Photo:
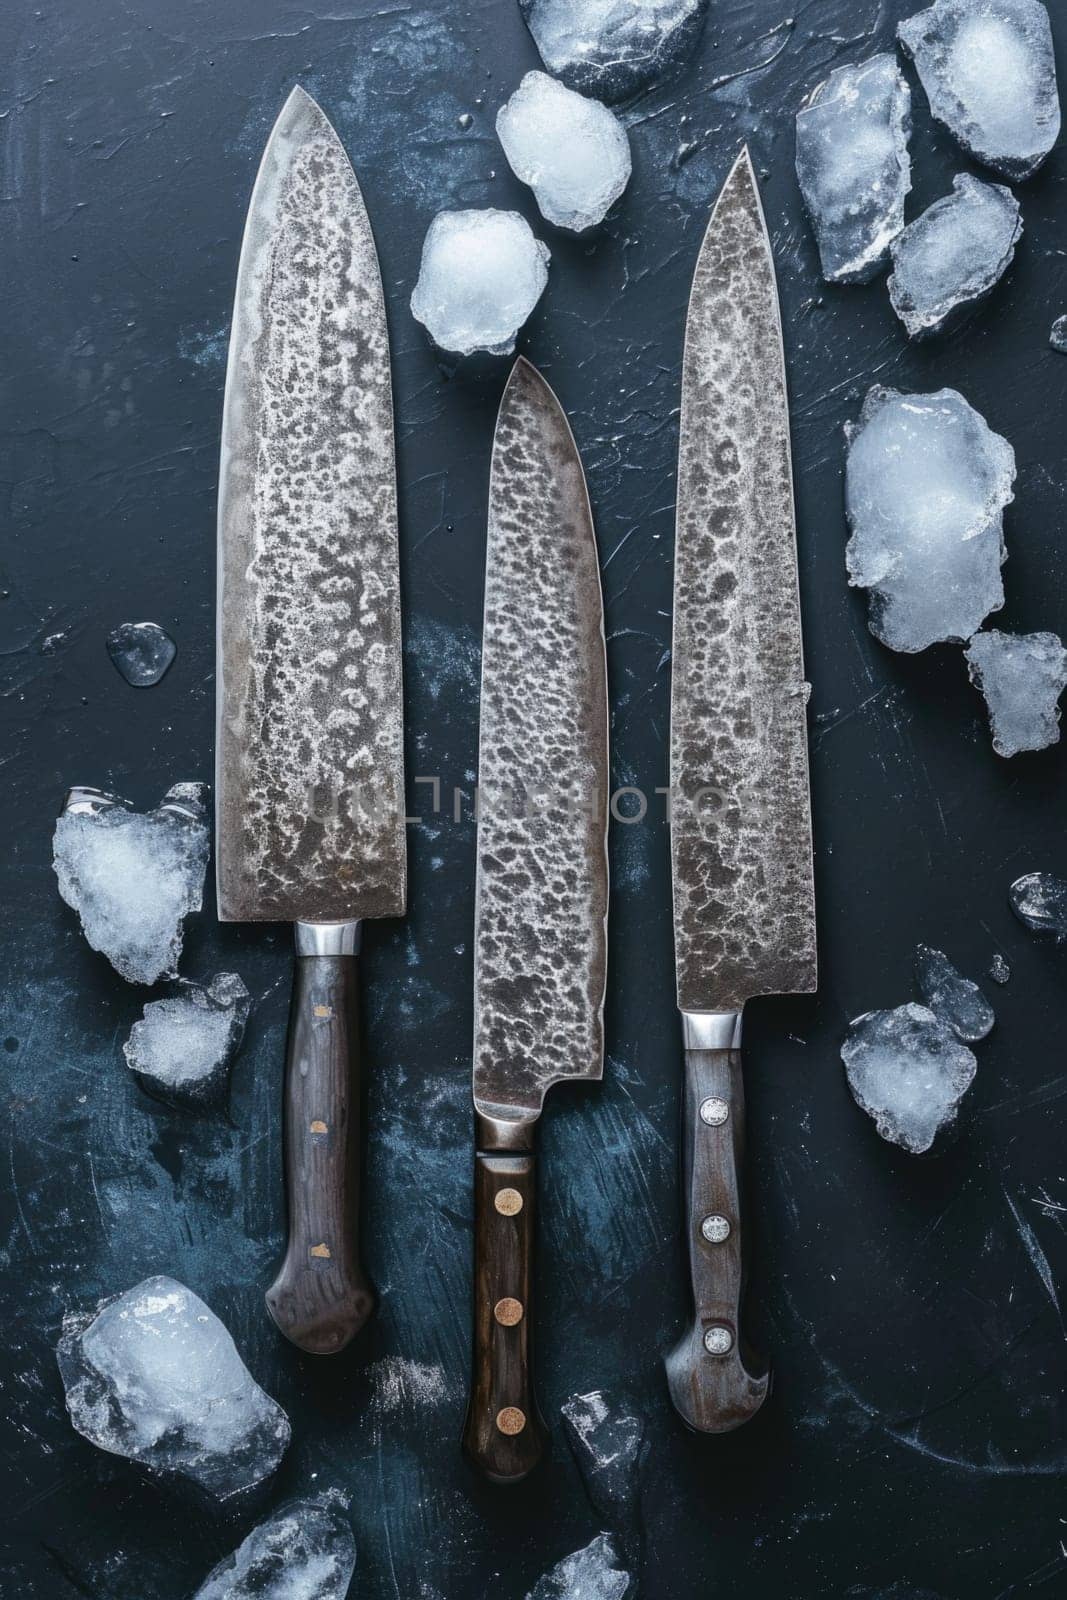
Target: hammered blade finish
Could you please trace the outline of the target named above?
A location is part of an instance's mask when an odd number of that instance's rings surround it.
[[[549,1086],[565,1078],[599,1078],[603,1062],[602,1011],[606,970],[608,750],[605,645],[597,548],[582,467],[567,420],[550,388],[530,364],[519,358],[502,399],[492,451],[481,688],[475,955],[474,1099],[479,1113],[511,1120],[536,1116]]]
[[[225,396],[218,520],[217,856],[219,915],[224,920],[339,920],[400,914],[404,909],[406,870],[403,796],[400,621],[395,470],[388,338],[379,268],[369,222],[354,172],[334,130],[316,103],[298,88],[293,90],[269,138],[250,205],[240,263]]]
[[[816,986],[815,918],[804,680],[784,352],[772,255],[752,164],[745,149],[724,184],[700,250],[689,308],[683,366],[675,566],[671,728],[671,836],[678,1005],[685,1011],[737,1011],[755,995],[813,991]]]

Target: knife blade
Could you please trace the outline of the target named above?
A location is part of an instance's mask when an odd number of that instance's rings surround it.
[[[566,1079],[600,1079],[603,1069],[603,1004],[606,973],[608,750],[605,642],[597,547],[581,461],[564,412],[546,381],[520,357],[503,393],[493,442],[488,519],[481,689],[476,897],[473,1093],[476,1126],[474,1356],[464,1444],[468,1457],[494,1481],[516,1481],[536,1465],[547,1439],[534,1395],[530,1370],[531,1264],[535,1204],[534,1149],[536,1128],[547,1089]]]
[[[815,913],[804,677],[784,348],[772,250],[748,148],[740,153],[719,195],[699,253],[688,312],[683,362],[676,530],[670,754],[671,846],[677,991],[685,1047],[684,1152],[687,1237],[694,1303],[693,1323],[665,1360],[673,1403],[686,1422],[701,1431],[722,1432],[738,1426],[760,1409],[770,1376],[748,1347],[739,1324],[744,1283],[739,1173],[745,1135],[740,1049],[742,1008],[753,996],[814,992],[816,985]]]
[[[376,250],[358,183],[338,136],[316,102],[298,87],[291,92],[267,142],[251,199],[241,251],[225,391],[219,492],[216,792],[218,906],[221,921],[293,921],[297,960],[287,1048],[285,1148],[289,1240],[266,1304],[282,1333],[308,1352],[341,1350],[370,1314],[374,1296],[359,1258],[358,950],[363,919],[403,914],[406,888],[397,514],[388,334]]]

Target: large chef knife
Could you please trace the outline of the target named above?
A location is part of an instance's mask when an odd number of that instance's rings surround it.
[[[335,132],[316,103],[296,87],[271,131],[250,204],[240,261],[225,397],[218,518],[217,861],[219,915],[225,921],[289,921],[296,924],[296,970],[286,1062],[285,1125],[289,1244],[266,1303],[283,1334],[309,1353],[341,1350],[370,1314],[374,1297],[357,1252],[359,1126],[357,960],[362,919],[403,914],[406,884],[396,492],[388,337],[376,249],[355,175]]]
[[[597,549],[582,467],[566,417],[550,388],[532,366],[518,359],[501,401],[492,454],[481,685],[475,956],[475,1023],[473,1089],[476,1118],[474,1343],[472,1388],[463,1443],[469,1458],[495,1481],[517,1481],[538,1462],[547,1438],[534,1396],[530,1368],[531,1272],[535,1204],[534,1139],[546,1090],[564,1079],[599,1079],[603,1063],[602,1011],[606,969],[608,751],[605,646]]]
[[[671,726],[671,835],[677,987],[685,1050],[685,1219],[696,1315],[690,1328],[666,1359],[672,1402],[688,1424],[703,1431],[724,1432],[746,1421],[765,1399],[770,1377],[745,1344],[739,1321],[744,1283],[739,1173],[745,1131],[740,1049],[742,1007],[756,995],[812,992],[816,986],[815,922],[804,677],[783,340],[772,255],[754,172],[746,148],[737,160],[719,196],[699,254],[689,306],[683,363],[675,566]]]

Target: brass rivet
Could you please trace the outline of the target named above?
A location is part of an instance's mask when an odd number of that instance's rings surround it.
[[[524,1204],[522,1195],[514,1188],[507,1187],[498,1191],[494,1197],[495,1208],[501,1215],[510,1216],[518,1214],[522,1209]]]
[[[504,1297],[499,1300],[494,1307],[494,1317],[498,1324],[507,1327],[515,1326],[522,1320],[524,1313],[524,1307],[520,1301],[512,1297]]]
[[[327,1133],[328,1130],[326,1122],[320,1119],[315,1119],[310,1124],[310,1133],[319,1135]]]
[[[501,1433],[510,1437],[521,1433],[526,1424],[526,1417],[522,1410],[516,1407],[508,1406],[499,1411],[496,1418],[496,1426]]]
[[[312,1257],[323,1259],[331,1259],[331,1252],[328,1246],[324,1243],[320,1243],[310,1248],[310,1253]]]
[[[331,1007],[326,1005],[315,1005],[313,1008],[313,1013],[316,1018],[325,1019],[330,1019],[333,1015],[333,1011]]]

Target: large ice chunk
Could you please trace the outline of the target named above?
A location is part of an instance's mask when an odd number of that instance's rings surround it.
[[[960,1103],[975,1076],[976,1061],[972,1052],[958,1040],[948,1023],[925,1007],[909,1003],[898,1008],[867,1013],[853,1021],[841,1050],[849,1086],[858,1105],[873,1118],[879,1135],[913,1153],[929,1151],[939,1133],[955,1121]]]
[[[1014,634],[993,629],[974,635],[965,653],[972,682],[981,690],[988,707],[995,752],[1005,757],[1046,748],[1060,740],[1059,698],[1067,684],[1067,653],[1059,636],[1050,632]]]
[[[816,234],[824,279],[834,282],[853,283],[869,281],[886,262],[891,242],[904,228],[904,202],[911,185],[908,139],[910,131],[910,91],[893,55],[881,53],[860,64],[841,67],[816,87],[796,117],[796,169],[802,195]]]
[[[598,1512],[625,1537],[633,1531],[638,1521],[641,1474],[648,1449],[644,1420],[626,1405],[612,1404],[601,1390],[582,1395],[574,1394],[562,1405],[561,1410],[566,1436],[593,1505]]]
[[[931,394],[905,394],[876,385],[868,392],[858,423],[847,426],[846,509],[852,534],[846,555],[850,584],[869,589],[869,626],[877,638],[894,650],[916,653],[936,641],[969,639],[989,612],[1002,607],[1003,507],[1013,499],[1014,451],[957,392],[948,388]]]
[[[198,1109],[226,1102],[230,1066],[240,1047],[250,1007],[250,994],[237,973],[217,973],[206,987],[186,981],[176,995],[148,1003],[123,1048],[127,1062],[148,1091],[169,1102]]]
[[[169,669],[177,654],[177,647],[174,641],[158,624],[151,622],[123,623],[107,636],[106,646],[110,659],[127,682],[136,687],[155,686]]]
[[[934,203],[902,231],[891,247],[893,270],[888,280],[891,303],[912,338],[920,338],[937,332],[989,294],[1009,265],[1022,230],[1019,204],[1009,189],[1001,185],[985,184],[964,173],[954,178],[953,193]]]
[[[628,134],[609,108],[564,86],[544,73],[531,70],[496,115],[496,131],[514,175],[531,187],[545,220],[578,233],[599,223],[626,187],[632,170]]]
[[[906,52],[913,58],[933,114],[976,159],[1015,181],[1030,176],[1050,152],[1061,126],[1051,30],[1046,8],[1036,0],[937,0],[934,5],[900,23],[897,36]]]
[[[107,957],[118,972],[131,981],[148,984],[175,973],[182,946],[183,921],[190,912],[200,910],[209,845],[202,784],[179,784],[170,789],[157,809],[144,815],[134,811],[127,801],[89,788],[71,790],[55,828],[53,846],[54,866],[62,898],[77,911],[88,943]]]
[[[959,1039],[968,1043],[980,1041],[988,1035],[995,1023],[995,1013],[976,983],[964,977],[940,950],[921,944],[917,948],[915,958],[916,981],[922,999],[927,1007],[949,1024]]]
[[[520,0],[520,8],[544,63],[553,74],[572,87],[612,102],[627,96],[648,85],[687,56],[701,31],[709,0]]]
[[[1009,898],[1012,909],[1020,921],[1033,932],[1052,935],[1058,943],[1067,939],[1067,879],[1048,873],[1037,872],[1025,875],[1013,882],[1009,891]]]
[[[1055,320],[1050,331],[1049,342],[1052,349],[1059,353],[1067,354],[1067,315],[1062,315]]]
[[[565,1558],[541,1577],[529,1595],[527,1600],[623,1600],[631,1590],[632,1578],[623,1565],[614,1540],[610,1535],[601,1533],[584,1547]]]
[[[433,219],[424,241],[419,275],[411,300],[411,310],[440,349],[461,355],[482,351],[501,356],[514,350],[516,334],[528,318],[546,286],[550,254],[519,213],[488,208],[443,211]]]
[[[223,1501],[273,1474],[290,1441],[290,1426],[284,1411],[255,1383],[222,1322],[198,1296],[172,1277],[151,1277],[101,1306],[87,1318],[67,1318],[57,1354],[73,1426],[99,1448],[189,1480]]]
[[[309,1498],[288,1500],[267,1520],[255,1527],[234,1552],[215,1567],[192,1600],[346,1600],[356,1562],[356,1546],[348,1518],[346,1497],[335,1488]]]

